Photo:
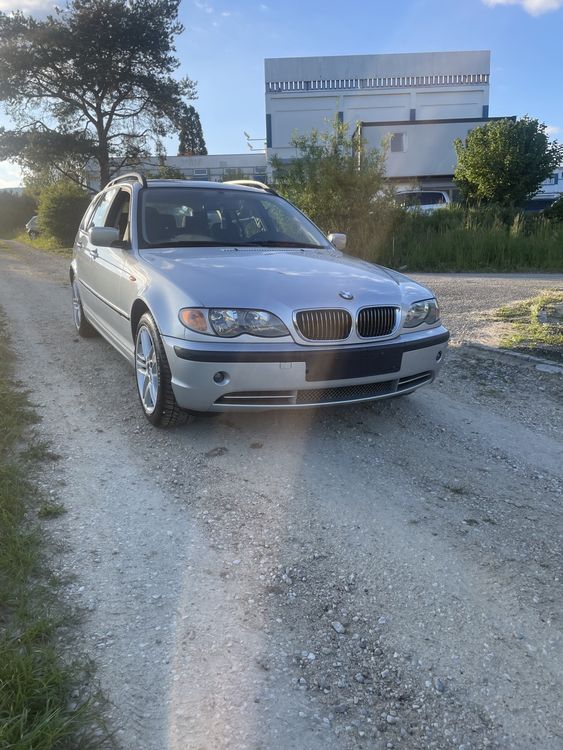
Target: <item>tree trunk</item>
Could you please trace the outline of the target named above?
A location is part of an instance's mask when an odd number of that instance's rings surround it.
[[[110,163],[108,142],[104,128],[104,124],[100,116],[99,125],[98,123],[97,130],[98,138],[97,159],[100,171],[100,189],[104,188],[109,181],[111,176],[110,169]]]
[[[105,154],[100,147],[100,150],[98,160],[100,172],[100,190],[109,182],[110,178],[110,171],[109,156],[107,152],[107,147],[105,150]]]

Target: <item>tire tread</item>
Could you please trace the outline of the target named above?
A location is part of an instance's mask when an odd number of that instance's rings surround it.
[[[171,384],[171,373],[165,350],[160,335],[153,318],[149,313],[144,313],[140,319],[137,327],[137,331],[144,324],[151,332],[154,344],[157,350],[157,354],[160,368],[160,376],[162,407],[157,414],[154,415],[154,419],[145,413],[151,423],[159,427],[169,427],[182,425],[191,420],[191,415],[187,412],[179,407],[174,395]]]

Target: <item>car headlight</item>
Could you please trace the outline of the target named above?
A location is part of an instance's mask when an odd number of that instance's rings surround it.
[[[403,322],[403,327],[408,328],[414,328],[424,323],[430,325],[438,322],[440,315],[439,307],[436,299],[427,299],[412,304],[407,313]]]
[[[179,318],[183,325],[195,332],[229,338],[245,334],[262,337],[277,337],[289,335],[289,331],[283,322],[275,314],[262,310],[228,308],[224,309],[185,308],[179,312]]]

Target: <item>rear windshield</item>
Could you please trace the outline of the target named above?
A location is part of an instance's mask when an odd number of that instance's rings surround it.
[[[141,192],[141,209],[139,215],[139,239],[140,248],[211,246],[326,247],[327,241],[315,226],[290,204],[277,196],[257,191],[213,188],[169,187],[149,187]]]

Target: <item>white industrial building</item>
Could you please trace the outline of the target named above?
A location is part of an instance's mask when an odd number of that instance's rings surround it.
[[[296,154],[291,142],[293,135],[309,133],[312,128],[327,130],[335,117],[349,126],[352,133],[358,126],[368,146],[387,149],[387,176],[395,183],[402,186],[418,185],[452,190],[456,158],[453,142],[458,137],[464,139],[470,130],[489,119],[490,51],[470,51],[265,59],[266,124],[268,160],[274,155],[284,160],[294,158]]]
[[[562,163],[552,175],[543,182],[538,192],[536,197],[539,198],[556,200],[563,196],[563,165]]]
[[[359,128],[367,147],[385,148],[387,177],[398,188],[422,187],[454,192],[453,175],[456,167],[455,138],[465,139],[469,131],[489,120],[490,51],[486,51],[446,52],[281,58],[265,59],[266,150],[247,153],[200,156],[170,156],[165,159],[166,164],[177,169],[188,179],[221,181],[236,175],[259,180],[271,178],[271,158],[277,155],[282,161],[294,159],[297,154],[291,143],[293,136],[311,133],[311,129],[329,130],[335,118],[349,125],[351,134]],[[160,162],[156,157],[143,162],[138,166],[146,172],[157,172]],[[91,184],[96,187],[96,175],[91,173]]]

